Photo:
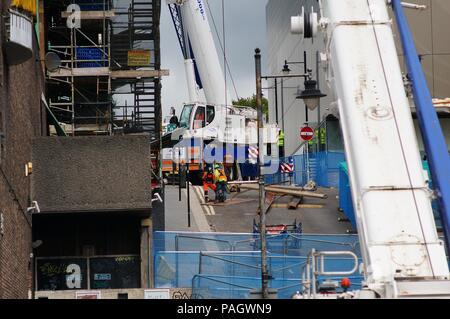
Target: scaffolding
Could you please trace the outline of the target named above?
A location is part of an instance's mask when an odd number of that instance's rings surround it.
[[[154,141],[160,140],[161,124],[160,77],[168,73],[160,70],[159,23],[160,11],[160,0],[44,0],[46,52],[52,52],[58,55],[61,61],[59,69],[47,70],[47,93],[49,105],[59,122],[63,124],[68,135],[107,135],[136,133],[149,134]],[[68,19],[71,23],[73,17],[79,18],[79,24],[73,23],[74,27],[68,27]],[[71,11],[80,8],[80,12]]]

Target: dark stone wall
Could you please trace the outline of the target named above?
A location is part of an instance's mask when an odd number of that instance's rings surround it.
[[[43,75],[39,63],[34,57],[21,65],[9,66],[2,50],[0,50],[0,131],[3,135],[0,139],[0,213],[3,217],[2,230],[0,237],[0,299],[7,298],[27,298],[31,283],[31,266],[30,262],[31,244],[31,219],[26,210],[30,202],[30,177],[25,177],[25,164],[31,161],[31,142],[34,137],[40,135],[46,125],[42,118],[46,118],[41,106],[41,95],[44,89]],[[9,0],[0,2],[0,49],[5,39],[4,21],[3,17],[9,4]],[[39,50],[35,40],[34,51],[37,55]]]
[[[151,203],[151,174],[150,137],[137,135],[128,136],[56,137],[38,138],[33,141],[33,162],[34,170],[32,178],[32,198],[37,201],[42,213],[76,212],[115,211],[131,211],[142,210],[150,213]]]
[[[140,251],[140,228],[141,218],[138,216],[129,216],[125,213],[119,214],[110,214],[106,213],[100,214],[79,213],[75,214],[36,214],[33,218],[33,234],[34,240],[41,240],[43,244],[35,250],[36,257],[83,256],[83,247],[87,245],[94,247],[93,255],[129,255],[134,254],[139,255]]]

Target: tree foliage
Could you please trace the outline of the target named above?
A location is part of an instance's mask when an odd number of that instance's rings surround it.
[[[257,105],[256,98],[256,94],[251,97],[245,98],[240,98],[237,100],[233,101],[233,105],[238,106],[245,106],[254,108],[256,111]],[[268,118],[268,100],[264,97],[262,97],[263,114],[265,117],[267,121]]]

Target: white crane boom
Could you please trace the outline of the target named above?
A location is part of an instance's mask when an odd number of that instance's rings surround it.
[[[207,14],[207,8],[203,0],[166,0],[169,6],[185,59],[185,70],[190,101],[183,109],[180,122],[182,127],[175,131],[172,136],[181,135],[185,138],[200,138],[208,141],[213,140],[232,145],[248,145],[257,143],[256,111],[250,107],[236,107],[232,105],[232,100],[227,89],[224,73],[211,30]],[[277,143],[276,125],[265,125],[264,143]],[[197,79],[201,81],[205,100],[202,100],[201,93],[197,84]],[[195,73],[195,66],[198,72],[198,78]]]
[[[428,178],[422,167],[417,138],[414,127],[409,103],[405,90],[392,30],[392,22],[389,17],[386,0],[321,0],[322,17],[320,25],[326,32],[326,43],[328,62],[328,81],[336,97],[344,140],[360,242],[363,258],[365,279],[369,290],[382,297],[391,297],[442,295],[450,296],[449,271],[444,244],[438,237],[431,204],[431,193],[428,186]],[[443,290],[439,283],[445,283],[447,288]]]
[[[231,104],[231,100],[228,92],[226,89],[225,79],[210,26],[206,11],[206,7],[203,0],[181,0],[175,2],[180,6],[183,23],[190,45],[194,54],[195,61],[202,81],[206,101],[201,101],[204,102],[219,105]],[[188,75],[189,81],[192,81],[192,76]],[[186,72],[193,72],[191,68]],[[199,102],[195,100],[193,102]]]

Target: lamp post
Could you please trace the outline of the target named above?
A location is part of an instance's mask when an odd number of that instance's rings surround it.
[[[304,75],[309,73],[309,78],[311,78],[312,77],[311,72],[311,70],[308,70],[307,65],[307,54],[305,50],[303,53],[303,61],[287,61],[286,59],[282,70],[284,74],[288,74],[292,71],[289,68],[289,64],[302,64],[303,66]],[[305,105],[305,120],[307,124],[309,122],[308,115],[308,109]]]
[[[314,110],[315,109],[319,106],[320,102],[320,98],[325,97],[326,97],[326,94],[324,94],[318,89],[317,88],[317,84],[316,80],[306,79],[304,83],[305,88],[303,91],[299,90],[298,90],[296,99],[301,99],[304,101],[306,109]],[[308,125],[308,120],[306,117],[306,122]]]
[[[262,299],[268,299],[268,281],[267,263],[266,232],[265,198],[265,189],[264,180],[262,175],[263,157],[264,152],[262,151],[263,141],[263,135],[261,131],[263,127],[262,114],[262,88],[261,81],[262,83],[261,68],[261,57],[260,50],[258,47],[255,51],[255,62],[256,84],[256,97],[257,107],[258,129],[257,133],[258,135],[258,169],[259,191],[259,205],[260,223],[259,227],[260,231],[261,249],[261,269],[262,291]]]
[[[318,107],[319,107],[321,98],[327,96],[317,89],[317,82],[309,77],[304,82],[305,89],[302,91],[298,90],[296,99],[301,99],[305,102],[306,116],[306,126],[308,126],[307,109],[313,110]],[[307,183],[309,183],[310,175],[309,151],[309,140],[306,144],[306,152],[307,174]]]
[[[284,134],[284,130],[285,127],[284,122],[284,80],[287,79],[295,78],[299,78],[301,77],[306,78],[310,77],[310,74],[287,74],[287,70],[283,70],[284,75],[277,75],[261,76],[261,79],[265,79],[266,80],[271,79],[275,79],[275,80],[277,84],[277,79],[281,79],[281,114],[282,130]],[[276,113],[277,125],[278,123],[278,103],[276,103]],[[285,152],[284,145],[283,146],[283,157]],[[278,99],[277,94],[275,94],[276,102]],[[277,87],[275,87],[276,93],[277,91]],[[288,68],[286,64],[285,67],[287,67]]]
[[[320,122],[320,98],[327,96],[321,92],[320,89],[317,89],[317,81],[312,79],[312,70],[307,68],[307,55],[305,50],[303,53],[303,61],[299,62],[285,60],[285,62],[282,70],[284,74],[289,74],[291,71],[289,67],[290,64],[303,64],[304,68],[305,78],[304,85],[305,89],[302,91],[299,87],[297,93],[297,99],[303,99],[305,106],[305,125],[308,126],[309,122],[308,110],[312,111],[317,108],[319,109],[318,114],[318,122]],[[309,161],[309,141],[306,145],[307,178],[309,183],[310,170]],[[316,61],[318,59],[316,53]],[[318,62],[317,64],[317,69],[318,71]]]
[[[275,75],[262,76],[261,71],[261,55],[260,50],[258,47],[255,51],[255,57],[256,91],[256,96],[258,127],[258,148],[259,152],[258,157],[258,170],[259,192],[259,203],[260,223],[259,227],[260,231],[261,247],[261,266],[262,288],[262,298],[265,299],[268,297],[268,281],[270,277],[267,270],[267,254],[266,231],[266,220],[265,197],[265,183],[262,174],[262,170],[264,165],[263,136],[262,131],[263,127],[262,110],[262,79],[281,79],[282,91],[283,89],[283,80],[287,78],[301,78],[311,79],[311,73],[297,74],[290,75],[292,74]],[[284,117],[284,111],[283,113],[283,119]]]

